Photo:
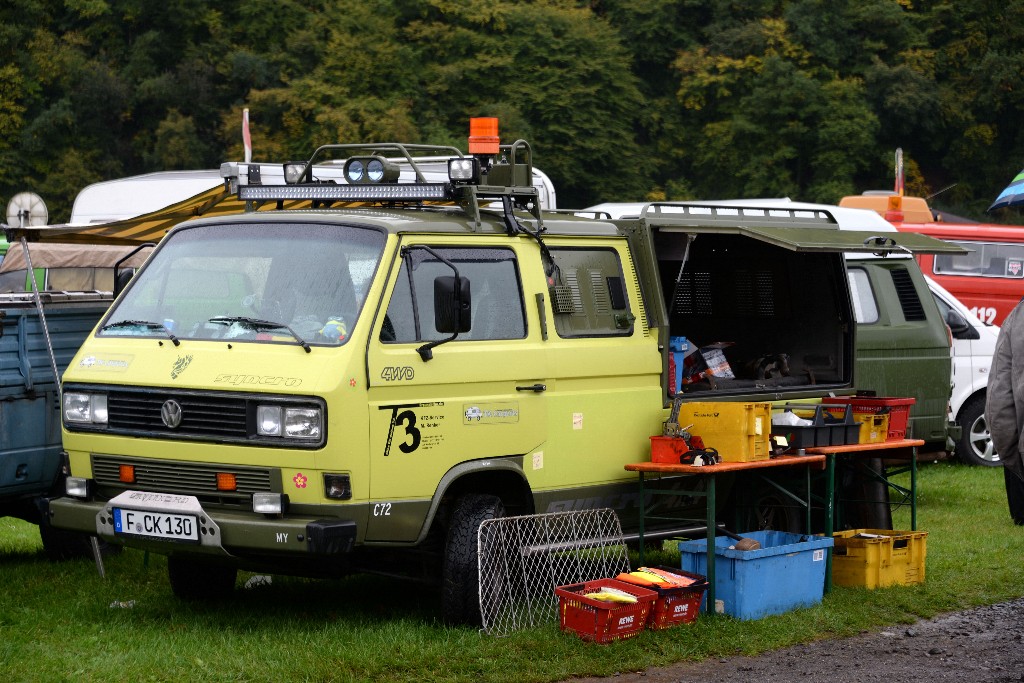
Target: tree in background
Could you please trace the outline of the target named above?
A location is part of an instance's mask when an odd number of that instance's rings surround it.
[[[240,110],[250,108],[255,159],[275,161],[300,159],[321,143],[404,140],[464,147],[470,116],[498,115],[503,141],[525,138],[533,145],[536,164],[553,178],[563,207],[618,200],[784,196],[835,203],[842,195],[892,186],[892,152],[903,147],[913,187],[931,193],[953,186],[932,202],[976,218],[1024,163],[1024,48],[1024,0],[650,0],[379,0],[371,4],[323,0],[260,0],[215,4],[200,0],[7,0],[0,10],[0,201],[24,189],[43,195],[54,222],[67,219],[75,193],[90,182],[157,170],[214,167],[226,159],[241,159]]]

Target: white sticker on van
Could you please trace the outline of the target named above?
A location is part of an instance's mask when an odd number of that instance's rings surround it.
[[[78,363],[78,367],[86,370],[123,372],[128,369],[134,357],[133,355],[114,355],[99,357],[90,355],[85,357]]]
[[[543,451],[540,451],[533,454],[532,459],[532,466],[534,470],[538,470],[543,468]]]
[[[515,423],[519,421],[519,406],[517,402],[487,402],[489,403],[464,404],[463,409],[464,420],[462,424],[467,425],[505,423]]]
[[[574,430],[583,430],[583,413],[573,413],[573,418],[572,416]]]

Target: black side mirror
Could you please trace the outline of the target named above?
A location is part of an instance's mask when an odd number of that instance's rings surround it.
[[[114,296],[117,297],[125,288],[136,272],[134,268],[125,268],[117,271],[114,284]]]
[[[979,339],[981,334],[969,324],[960,314],[953,310],[949,310],[946,315],[946,322],[954,338],[964,340]]]
[[[468,332],[471,328],[471,288],[469,280],[460,276],[439,276],[434,279],[434,301],[435,327],[438,332],[450,334]]]

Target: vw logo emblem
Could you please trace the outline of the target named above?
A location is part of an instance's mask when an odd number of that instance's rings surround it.
[[[179,403],[172,399],[164,402],[161,408],[161,418],[164,424],[169,428],[174,429],[180,425],[182,417],[182,409]]]

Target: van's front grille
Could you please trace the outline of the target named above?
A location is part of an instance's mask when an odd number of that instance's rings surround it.
[[[175,436],[207,437],[217,439],[237,437],[245,438],[247,434],[247,412],[246,399],[241,397],[227,397],[210,394],[193,395],[128,391],[113,391],[108,394],[108,425],[111,429],[171,433]],[[160,415],[164,402],[174,399],[181,407],[181,424],[173,430],[165,425]]]

